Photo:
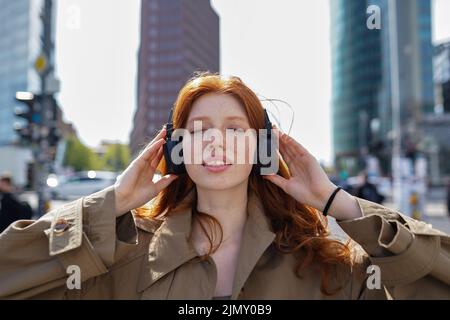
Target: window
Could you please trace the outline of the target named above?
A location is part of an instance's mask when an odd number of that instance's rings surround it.
[[[150,2],[150,9],[153,10],[158,10],[159,8],[158,2],[157,1],[154,1]]]
[[[158,49],[158,43],[155,41],[151,41],[150,44],[150,48],[151,50],[155,50]]]
[[[149,35],[153,37],[156,37],[158,34],[158,29],[155,27],[151,27],[149,30]]]

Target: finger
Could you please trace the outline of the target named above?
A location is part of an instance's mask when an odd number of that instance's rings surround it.
[[[293,158],[293,157],[290,151],[284,144],[280,143],[279,148],[279,150],[284,159],[288,160],[288,161]]]
[[[309,154],[308,150],[304,147],[298,142],[293,138],[288,135],[286,135],[285,142],[286,149],[290,151],[291,155],[293,155],[294,159],[297,156],[301,156]]]
[[[282,177],[279,175],[266,175],[268,176],[263,176],[264,179],[268,180],[282,189],[282,190],[286,191],[286,187],[288,180],[283,177]]]
[[[278,149],[283,161],[287,164],[288,167],[291,174],[295,174],[295,172],[296,172],[294,159],[295,159],[291,153],[286,147],[281,144],[279,144],[279,148]]]
[[[302,157],[306,155],[306,153],[302,151],[297,149],[292,143],[292,140],[287,140],[290,141],[286,143],[285,148],[285,152],[292,163],[292,166],[295,167],[296,164],[299,164],[299,162],[302,158]],[[295,171],[295,168],[293,168],[294,169]]]
[[[280,149],[281,151],[282,149],[285,153],[287,150],[287,141],[289,138],[290,137],[286,134],[280,131],[277,131],[278,141]]]
[[[275,134],[278,140],[278,148],[281,155],[283,159],[287,165],[291,174],[292,175],[296,175],[297,171],[297,169],[295,165],[295,155],[293,152],[288,146],[286,141],[293,138],[291,138],[286,134],[282,132],[278,129],[275,129]]]
[[[163,155],[163,147],[160,147],[157,153],[151,161],[151,167],[153,170],[156,169],[159,163],[160,162]]]
[[[277,140],[277,142],[278,148],[280,152],[283,157],[285,156],[284,154],[286,153],[286,149],[284,145],[281,140],[282,133],[277,129],[275,129],[274,132],[275,132],[275,136]]]
[[[142,152],[143,153],[145,153],[151,146],[153,144],[160,139],[161,139],[165,138],[166,134],[166,129],[165,124],[160,131],[158,133],[152,140],[151,142],[147,144],[147,145]]]
[[[165,140],[163,139],[159,139],[148,147],[140,156],[139,159],[141,159],[145,161],[152,159],[157,152],[162,146],[165,142]]]
[[[286,161],[288,165],[292,165],[295,158],[295,155],[291,149],[287,144],[286,139],[288,138],[284,137],[281,139],[280,140],[280,152]]]
[[[284,161],[288,166],[290,171],[291,169],[292,171],[292,167],[294,166],[294,163],[291,157],[286,153],[280,155],[282,155],[282,160],[284,160]]]
[[[155,186],[158,191],[158,192],[164,189],[168,186],[176,179],[178,178],[178,176],[173,174],[168,174],[170,175],[166,175],[159,179],[155,184]]]
[[[153,139],[150,143],[154,142],[160,139],[165,137],[166,133],[166,126],[164,125],[160,131],[158,133]]]

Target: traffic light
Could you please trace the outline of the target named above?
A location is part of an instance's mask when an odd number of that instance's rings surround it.
[[[61,137],[61,134],[59,129],[55,127],[52,127],[49,132],[48,137],[48,142],[50,147],[57,147],[59,141]]]
[[[47,142],[49,147],[57,147],[61,134],[57,126],[60,111],[57,103],[53,95],[36,95],[30,92],[16,92],[16,100],[22,104],[16,107],[14,111],[16,117],[21,118],[21,120],[14,123],[14,128],[20,139],[20,143],[26,145],[36,143]],[[47,112],[42,112],[44,102],[47,106]]]
[[[52,94],[49,98],[50,98],[50,108],[51,112],[50,127],[47,139],[50,147],[52,147],[56,148],[61,138],[61,133],[58,127],[58,119],[61,117],[60,112],[61,112],[57,103]]]
[[[22,119],[21,121],[16,121],[13,126],[20,139],[20,144],[28,144],[33,142],[36,135],[37,127],[41,121],[40,102],[41,97],[30,92],[16,92],[15,100],[23,104],[16,107],[14,111],[15,116]]]

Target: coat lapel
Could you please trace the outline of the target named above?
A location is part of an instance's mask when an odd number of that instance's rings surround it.
[[[198,254],[189,240],[191,231],[192,211],[190,208],[167,216],[152,238],[149,245],[149,252],[143,264],[138,287],[138,291],[141,292],[163,277],[183,264],[198,256]],[[233,287],[232,299],[236,299],[239,294],[241,289],[255,266],[265,251],[274,240],[275,235],[271,230],[269,219],[265,215],[262,205],[255,193],[250,192],[247,207],[248,216],[244,228]]]
[[[152,238],[149,245],[149,251],[148,255],[144,261],[138,287],[139,292],[143,291],[165,275],[198,255],[194,248],[188,240],[191,230],[192,212],[191,208],[189,208],[166,217]]]
[[[265,251],[273,241],[275,237],[275,235],[272,231],[269,219],[266,216],[260,200],[254,192],[250,192],[247,206],[248,218],[244,227],[241,244],[241,248],[239,253],[238,262],[233,286],[232,299],[237,299],[243,286],[257,263],[263,255]]]

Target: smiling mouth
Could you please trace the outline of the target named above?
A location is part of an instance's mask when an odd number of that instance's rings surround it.
[[[220,160],[212,160],[214,161],[203,162],[202,165],[206,167],[216,167],[231,166],[231,164],[226,164],[224,161]]]
[[[209,171],[209,172],[218,173],[222,172],[228,169],[231,165],[232,164],[226,164],[224,161],[220,160],[214,160],[212,161],[204,162],[202,165],[205,169]]]

